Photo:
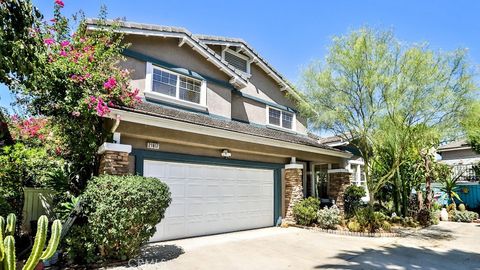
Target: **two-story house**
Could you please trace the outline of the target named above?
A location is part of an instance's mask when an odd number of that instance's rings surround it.
[[[303,188],[308,178],[314,174],[313,168],[330,173],[336,184],[331,189],[331,196],[340,201],[343,184],[349,182],[344,165],[351,154],[322,144],[308,135],[306,120],[298,114],[296,107],[301,98],[289,83],[245,41],[238,39],[194,34],[183,28],[124,22],[117,30],[124,34],[124,40],[132,45],[123,52],[126,60],[122,65],[131,70],[132,87],[139,88],[144,101],[135,108],[113,108],[109,116],[116,144],[104,144],[98,153],[104,156],[100,166],[106,172],[114,170],[122,172],[122,166],[129,166],[130,172],[158,178],[170,187],[172,202],[152,241],[157,241],[278,225],[282,219],[291,220],[293,203],[304,197]],[[88,20],[88,28],[92,31],[99,30],[95,20]]]

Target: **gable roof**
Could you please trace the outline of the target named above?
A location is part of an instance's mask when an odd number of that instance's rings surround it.
[[[229,46],[234,46],[239,47],[238,52],[242,51],[246,51],[253,59],[253,63],[257,64],[284,89],[288,91],[295,96],[299,94],[295,92],[294,88],[283,75],[282,75],[271,65],[251,46],[244,40],[240,38],[233,38],[220,36],[208,35],[196,34],[195,36],[204,43],[207,44]]]
[[[195,51],[196,51],[210,62],[216,66],[222,71],[231,77],[230,83],[233,85],[241,88],[247,86],[247,76],[241,72],[224,60],[214,51],[201,41],[185,28],[177,27],[163,26],[151,24],[147,24],[132,22],[106,20],[105,25],[118,25],[118,29],[114,30],[126,34],[149,36],[171,37],[180,39],[179,44],[179,48],[185,44],[189,45]],[[87,19],[86,22],[88,30],[98,30],[102,28],[98,19]]]
[[[257,64],[273,79],[279,84],[281,90],[287,90],[296,100],[302,100],[300,95],[289,82],[262,57],[243,39],[223,37],[218,36],[193,34],[184,28],[132,22],[107,20],[105,23],[108,25],[119,25],[117,31],[123,33],[128,34],[148,36],[157,36],[179,38],[179,46],[187,44],[216,66],[222,71],[231,77],[230,83],[235,86],[241,88],[246,87],[249,76],[236,68],[230,64],[207,45],[210,44],[227,45],[228,44],[236,46],[243,50],[247,51],[253,58],[253,63]],[[87,29],[92,30],[97,30],[101,28],[98,19],[86,19]]]

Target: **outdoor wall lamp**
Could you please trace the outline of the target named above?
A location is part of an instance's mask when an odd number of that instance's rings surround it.
[[[230,158],[231,156],[231,152],[227,149],[223,149],[221,153],[221,156],[226,159]]]

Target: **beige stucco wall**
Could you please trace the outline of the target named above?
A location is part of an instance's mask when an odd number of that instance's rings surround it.
[[[185,68],[222,81],[228,82],[230,78],[202,56],[187,45],[178,46],[178,39],[157,37],[146,37],[134,35],[125,35],[125,42],[131,44],[129,49],[169,63],[179,67]],[[212,114],[241,120],[263,125],[267,124],[266,113],[266,105],[237,95],[232,93],[231,89],[207,81],[207,105],[208,111]],[[238,90],[244,93],[266,101],[290,107],[295,109],[295,103],[282,92],[278,84],[256,64],[251,64],[251,76],[247,87]],[[141,94],[145,89],[145,83],[146,63],[133,58],[127,57],[127,61],[121,64],[124,67],[132,70],[131,77],[132,78],[131,87],[140,89]],[[306,121],[297,114],[296,119],[296,132],[306,134]],[[215,51],[220,54],[222,49],[218,46],[211,46]]]
[[[142,125],[124,121],[122,121],[116,131],[121,133],[121,143],[131,145],[137,149],[146,149],[146,145],[147,141],[160,142],[160,151],[179,153],[203,156],[220,157],[221,149],[229,149],[232,154],[232,159],[278,163],[284,164],[289,163],[291,157],[295,157],[299,160],[330,163],[337,163],[342,162],[340,158],[333,157],[319,154],[256,144],[255,142],[245,142],[229,139],[196,134],[187,132]]]
[[[274,80],[263,70],[256,64],[252,64],[250,68],[251,76],[247,87],[239,89],[244,93],[266,101],[278,104],[292,108],[296,108],[295,102],[290,98],[286,96],[285,92],[282,92],[278,83]],[[237,108],[232,105],[232,118],[246,120],[246,115],[254,115],[258,113],[258,107],[262,107],[265,111],[266,106],[264,105],[260,106],[258,103],[258,106],[250,106],[252,111],[243,112],[245,108],[243,107],[249,107],[248,105]],[[297,114],[296,117],[296,132],[306,134],[307,132],[307,125],[306,120]],[[213,49],[217,54],[221,55],[221,46],[217,45],[210,45],[209,47]],[[261,124],[266,124],[266,111],[261,119],[256,116],[256,120],[261,120],[261,122],[254,122]],[[238,99],[233,102],[236,104],[240,104]],[[258,102],[249,102],[254,104]]]
[[[187,45],[178,46],[178,39],[155,37],[146,37],[131,35],[127,35],[124,42],[132,44],[129,49],[169,63],[173,65],[191,70],[203,75],[222,81],[228,81],[229,77],[222,72],[215,66]],[[231,118],[231,90],[217,84],[207,82],[207,108],[210,113],[228,118]],[[126,62],[120,64],[124,67],[134,71],[131,74],[132,81],[131,84],[132,88],[138,88],[142,94],[145,89],[146,63],[130,57],[126,57]]]

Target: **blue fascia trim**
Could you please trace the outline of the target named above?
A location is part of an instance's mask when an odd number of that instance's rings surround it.
[[[248,99],[267,105],[271,107],[277,108],[286,111],[295,113],[298,111],[289,107],[264,100],[260,98],[244,93],[236,89],[232,89],[232,93],[234,93],[244,98]]]
[[[194,71],[184,68],[180,67],[156,58],[128,49],[123,49],[122,52],[123,55],[129,57],[139,60],[147,62],[151,62],[153,64],[172,71],[191,77],[201,80],[205,80],[208,82],[212,83],[231,89],[233,86],[229,83],[225,81],[219,80],[203,74],[198,73]]]
[[[201,110],[197,110],[197,109],[185,106],[179,105],[174,104],[169,102],[165,102],[148,98],[143,98],[143,102],[146,102],[155,104],[155,105],[167,107],[179,110],[187,111],[193,113],[197,113],[207,115],[213,118],[230,121],[233,119],[228,118],[228,117],[216,114],[213,114],[207,111]]]
[[[274,217],[273,224],[276,224],[279,218],[281,218],[281,203],[282,199],[281,172],[282,168],[284,168],[284,164],[271,163],[252,161],[238,160],[192,155],[167,152],[155,151],[140,149],[133,149],[131,155],[135,155],[135,170],[138,175],[144,175],[144,159],[165,161],[214,165],[263,169],[272,169],[274,172]]]

